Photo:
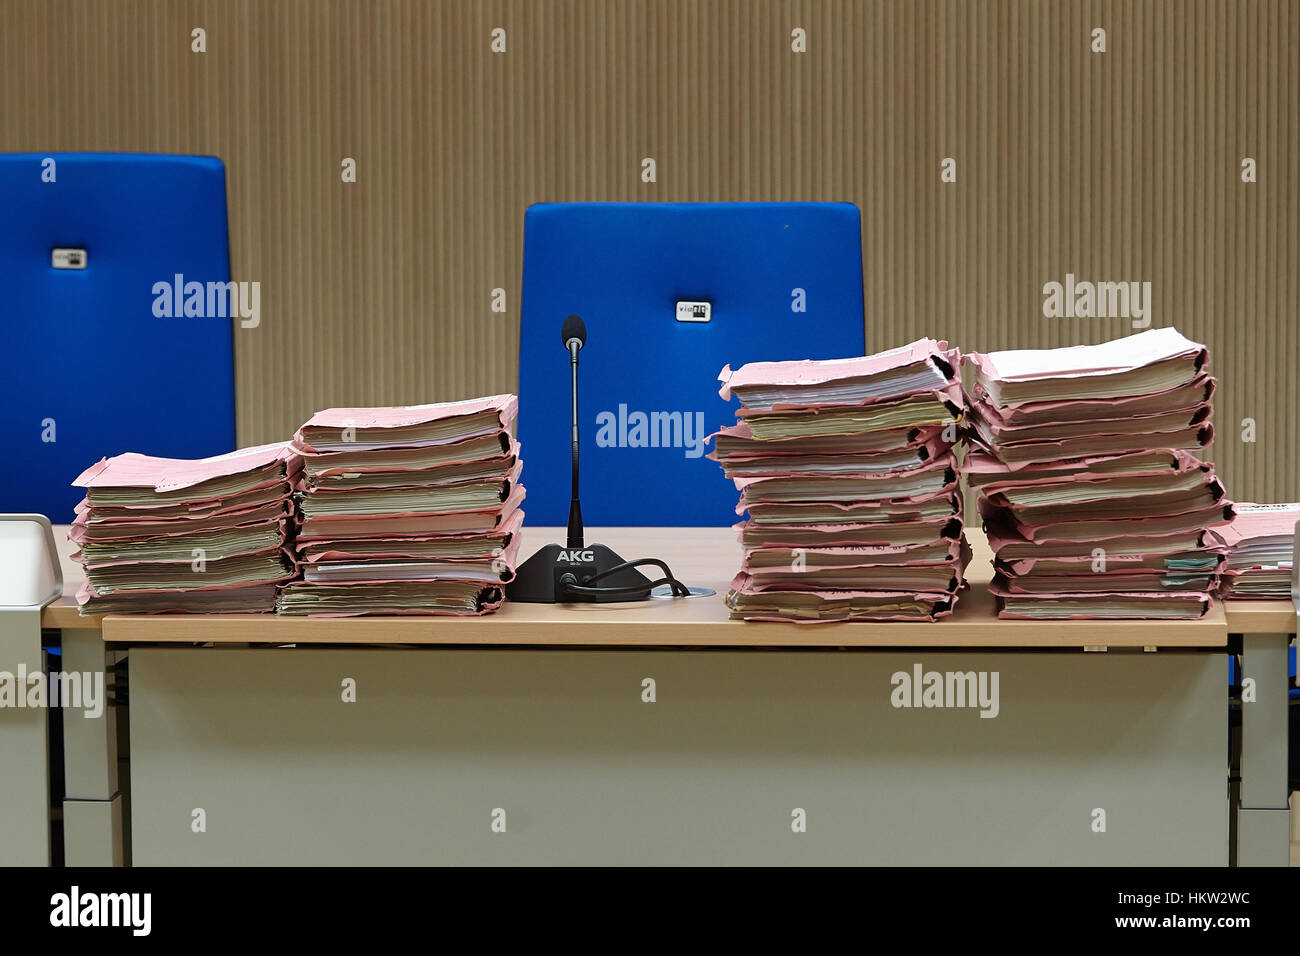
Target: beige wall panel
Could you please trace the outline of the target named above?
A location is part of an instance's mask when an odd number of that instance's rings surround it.
[[[119,0],[0,0],[0,150],[135,150],[218,154],[227,164],[235,277],[262,282],[262,327],[236,333],[239,436],[247,444],[286,436],[319,406],[431,401],[515,387],[523,209],[540,200],[851,200],[863,209],[866,321],[872,350],[929,333],[971,349],[1063,345],[1125,334],[1125,319],[1044,319],[1042,284],[1071,272],[1081,279],[1151,281],[1151,319],[1209,343],[1219,378],[1215,458],[1236,499],[1300,499],[1300,108],[1300,7],[1291,0],[1244,2],[784,2],[777,0],[390,2]],[[639,182],[643,156],[657,159],[658,183]],[[939,182],[942,158],[958,160],[958,183]],[[1240,182],[1242,157],[1258,160],[1258,183]],[[206,28],[208,52],[190,53],[190,29]],[[342,158],[358,160],[358,183],[340,183]],[[489,52],[490,30],[507,28],[506,54]],[[808,30],[808,53],[790,52],[790,30]],[[1089,32],[1107,29],[1107,53],[1090,53]],[[507,289],[509,312],[490,311],[492,288]],[[1257,421],[1257,442],[1241,441],[1242,419]]]

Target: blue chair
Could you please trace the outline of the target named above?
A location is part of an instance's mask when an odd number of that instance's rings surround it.
[[[531,525],[565,525],[570,484],[569,366],[559,335],[564,317],[575,312],[585,320],[589,339],[580,354],[580,415],[583,518],[588,526],[719,526],[734,523],[738,492],[716,463],[705,458],[704,437],[735,420],[734,408],[718,396],[717,374],[723,366],[763,360],[843,357],[864,354],[860,216],[856,205],[841,203],[561,203],[532,205],[526,212],[521,320],[519,433],[525,462],[526,510]],[[709,304],[709,321],[701,320],[694,303]]]
[[[216,158],[133,154],[0,154],[0,279],[6,291],[5,371],[0,440],[12,466],[0,470],[0,512],[39,512],[58,522],[69,522],[82,492],[69,484],[83,469],[103,457],[129,451],[176,457],[199,457],[230,451],[235,443],[233,319],[205,314],[229,308],[224,285],[230,278],[224,165]],[[204,293],[190,305],[206,315],[185,317],[155,315],[175,310],[176,296],[161,291],[175,283],[201,282]],[[223,283],[208,296],[208,283]]]

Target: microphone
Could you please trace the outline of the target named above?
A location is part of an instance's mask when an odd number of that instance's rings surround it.
[[[586,344],[587,330],[581,317],[573,313],[562,322],[561,339],[570,357],[571,379],[571,494],[566,547],[551,543],[538,550],[517,569],[516,577],[505,586],[508,600],[533,603],[630,601],[648,599],[655,587],[667,584],[675,597],[688,597],[692,592],[674,577],[665,562],[652,558],[626,561],[611,549],[601,544],[585,545],[579,491],[578,351]],[[653,582],[635,569],[644,565],[653,565],[661,569],[664,576]]]
[[[567,533],[567,547],[582,549],[584,536],[579,495],[579,432],[578,409],[578,352],[585,343],[587,334],[585,324],[580,316],[571,313],[564,321],[561,331],[561,338],[570,355],[571,375],[571,442],[572,446],[571,497]]]
[[[585,325],[581,317],[575,314],[571,314],[565,320],[562,326],[561,333],[562,340],[565,346],[571,353],[572,361],[576,362],[576,353],[585,344],[587,332]]]

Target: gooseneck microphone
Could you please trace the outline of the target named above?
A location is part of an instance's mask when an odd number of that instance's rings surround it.
[[[578,353],[585,343],[587,334],[585,324],[579,315],[571,314],[564,321],[561,331],[561,338],[570,355],[571,379],[571,440],[572,444],[571,497],[568,521],[567,544],[569,549],[583,549],[584,537],[579,496],[579,433],[578,410]]]
[[[585,545],[579,493],[578,353],[586,343],[587,329],[581,317],[572,313],[562,323],[561,338],[570,360],[571,382],[571,492],[566,545],[549,544],[540,549],[519,566],[516,576],[505,588],[508,600],[533,603],[634,601],[649,598],[654,588],[667,584],[674,597],[690,597],[691,591],[673,576],[667,564],[655,557],[626,561],[606,546],[599,544]],[[663,572],[662,578],[652,581],[635,569],[644,565],[654,565]]]

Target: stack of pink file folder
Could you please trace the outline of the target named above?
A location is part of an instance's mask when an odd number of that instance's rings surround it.
[[[297,431],[292,446],[304,461],[298,504],[297,554],[303,577],[284,588],[277,603],[280,613],[331,617],[371,614],[481,614],[497,609],[503,598],[503,585],[513,578],[523,516],[520,449],[510,431],[518,407],[514,395],[498,395],[465,401],[408,407],[330,409],[318,413]]]
[[[1196,457],[1213,440],[1211,399],[1216,382],[1208,373],[1208,350],[1170,328],[1147,331],[1100,345],[967,355],[975,369],[969,422],[974,448],[964,463],[968,481],[979,493],[979,509],[995,553],[996,574],[991,586],[1003,618],[1111,618],[1196,619],[1208,613],[1224,559],[1224,543],[1212,532],[1233,518],[1233,509],[1212,466]]]
[[[1271,504],[1237,503],[1235,516],[1230,525],[1217,530],[1229,551],[1222,582],[1222,597],[1236,599],[1289,599],[1295,556],[1296,527],[1300,519],[1300,503]]]
[[[301,459],[283,442],[198,460],[167,459],[131,453],[101,461],[83,472],[72,484],[87,489],[68,536],[80,549],[72,557],[85,567],[86,579],[76,597],[83,615],[111,612],[264,612],[273,610],[278,585],[296,574],[292,556],[286,549],[286,534],[292,512],[291,487],[301,467]]]
[[[955,376],[960,357],[943,342],[926,339],[869,357],[840,360],[755,363],[720,372],[722,398],[739,397],[738,423],[715,434],[714,457],[741,492],[737,512],[750,515],[737,526],[744,558],[726,599],[733,619],[809,622],[859,620],[935,620],[951,613],[969,556],[963,535],[955,444],[965,401]]]

